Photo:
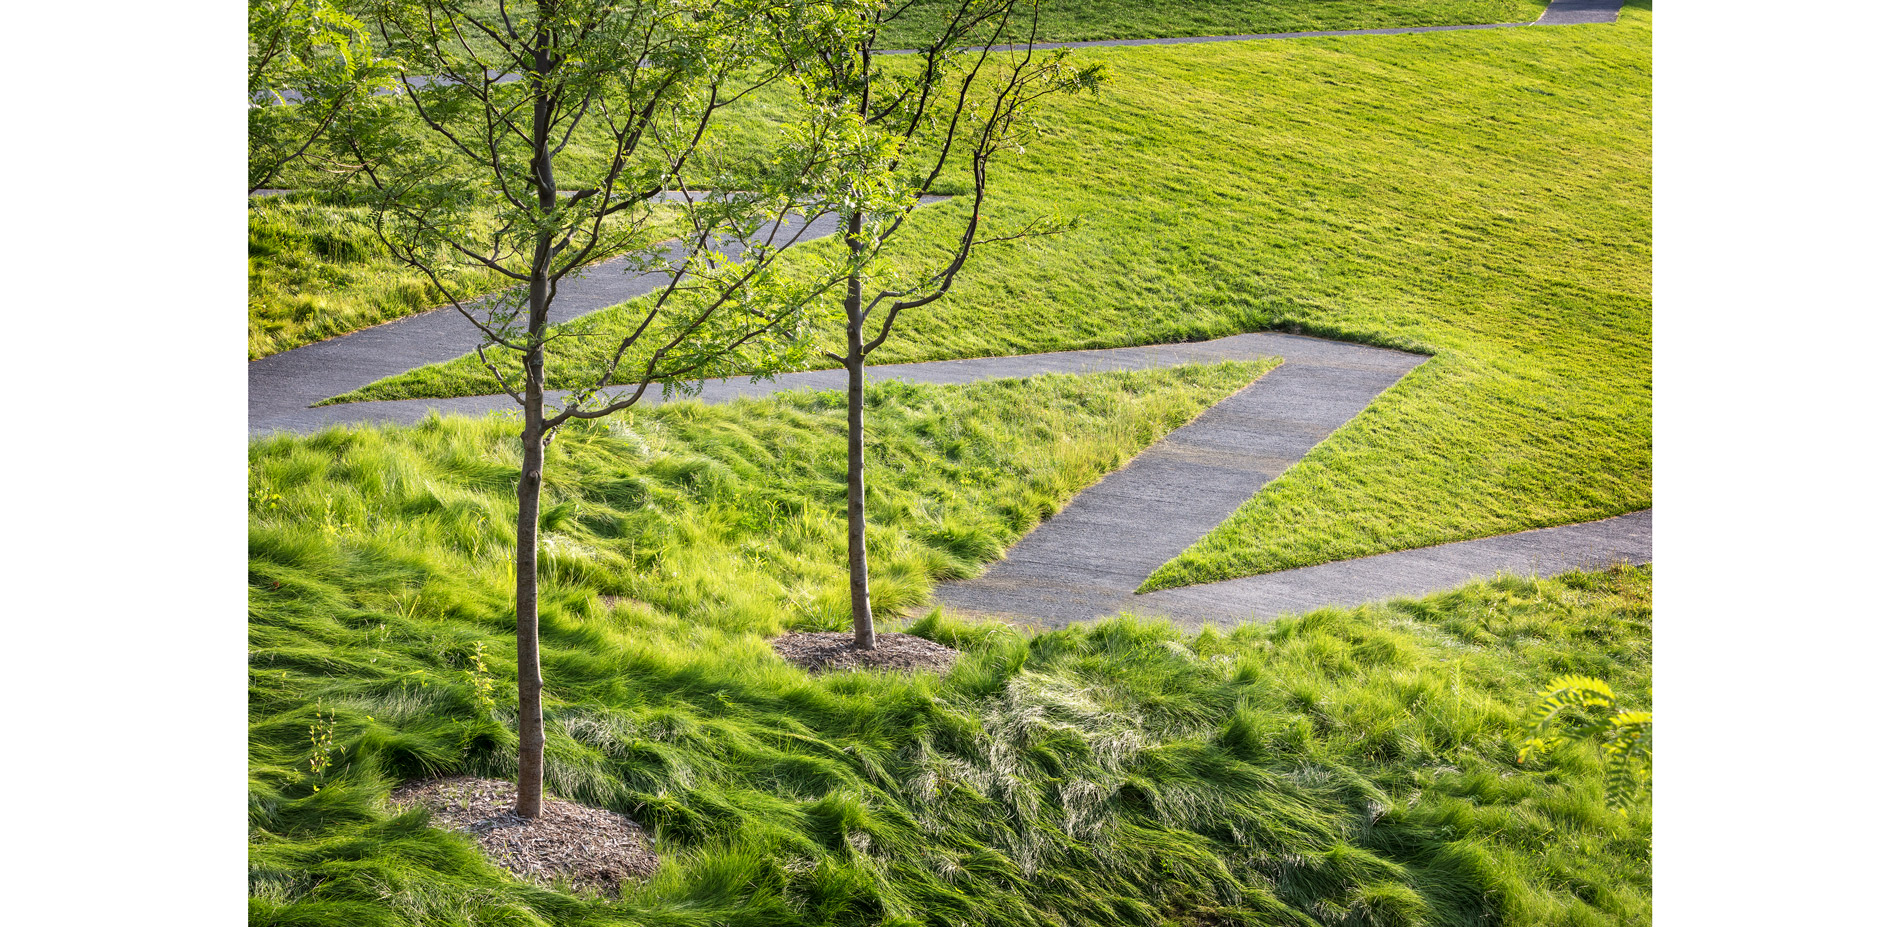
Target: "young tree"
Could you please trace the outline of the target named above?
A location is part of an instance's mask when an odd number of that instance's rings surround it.
[[[249,189],[253,193],[274,183],[291,164],[305,160],[329,160],[327,141],[345,133],[333,132],[357,119],[371,118],[382,109],[375,95],[393,86],[394,63],[376,54],[364,23],[326,0],[250,0],[248,68]]]
[[[394,256],[428,276],[442,296],[480,330],[480,358],[523,410],[515,559],[520,756],[516,813],[533,818],[541,812],[543,731],[538,632],[538,534],[545,448],[563,424],[605,416],[635,404],[657,383],[666,391],[711,376],[760,373],[795,359],[806,339],[800,313],[837,277],[782,270],[778,259],[791,230],[816,221],[792,206],[813,198],[806,185],[827,160],[825,137],[792,133],[770,157],[700,163],[714,117],[741,97],[781,77],[785,63],[764,63],[758,29],[766,10],[801,22],[807,7],[784,0],[381,0],[367,15],[388,50],[409,72],[398,91],[433,146],[409,137],[369,134],[342,140],[362,161],[378,235]],[[609,343],[597,366],[564,397],[548,391],[547,348],[558,335],[548,315],[564,279],[592,261],[629,252],[643,269],[668,273],[630,331],[584,335]],[[504,294],[477,300],[457,299],[443,278],[455,266],[485,267],[515,282]],[[683,200],[679,225],[657,224],[655,205],[669,190]],[[700,179],[727,193],[696,197]]]
[[[824,207],[838,211],[849,257],[843,300],[844,354],[826,353],[847,370],[847,482],[848,564],[855,647],[875,649],[866,540],[863,389],[866,359],[886,342],[900,313],[926,307],[948,293],[976,247],[1055,231],[1058,225],[1044,217],[1015,229],[986,233],[979,230],[990,185],[990,169],[998,153],[1020,149],[1037,131],[1028,116],[1043,97],[1097,89],[1106,74],[1100,65],[1078,68],[1068,62],[1068,51],[1034,50],[1038,0],[950,0],[930,44],[907,55],[877,54],[879,33],[919,4],[914,0],[876,0],[841,6],[851,25],[843,29],[834,21],[773,20],[782,47],[809,47],[809,53],[791,56],[793,81],[813,115],[838,142],[840,153]],[[954,177],[969,194],[950,255],[936,266],[908,274],[873,274],[877,258],[904,227],[928,190]],[[1025,26],[1027,45],[1004,45],[1014,26]],[[800,25],[830,28],[827,34],[800,33]]]

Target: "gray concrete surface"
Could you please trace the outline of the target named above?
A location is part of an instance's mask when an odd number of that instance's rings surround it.
[[[1283,335],[1254,335],[1225,340],[1286,358],[1280,366],[1141,453],[1129,464],[1080,493],[1068,506],[1031,532],[980,577],[945,584],[936,591],[936,602],[959,611],[1009,614],[1045,623],[1065,623],[1115,613],[1148,575],[1226,520],[1238,507],[1426,358],[1403,352]]]
[[[473,351],[482,339],[478,330],[454,308],[443,307],[249,362],[249,430],[254,434],[278,430],[310,431],[325,424],[350,421],[414,421],[422,412],[407,413],[403,403],[379,403],[351,412],[356,406],[309,408],[315,403],[422,365],[450,360]],[[650,292],[668,279],[664,272],[632,273],[632,261],[620,256],[586,268],[562,283],[551,310],[551,320],[562,323]],[[777,230],[771,241],[779,244],[817,240],[836,231],[836,216],[824,215],[805,228],[802,223]],[[492,398],[469,401],[440,400],[443,410],[474,411],[496,406]],[[729,242],[721,251],[736,255],[739,245]],[[927,204],[947,198],[929,197]]]
[[[1587,24],[1606,24],[1616,22],[1624,0],[1553,0],[1534,25],[1544,26]]]
[[[1609,519],[1394,553],[1138,596],[1132,592],[1149,574],[1224,521],[1244,502],[1426,358],[1396,351],[1280,334],[1247,334],[1206,342],[872,367],[869,378],[951,383],[1046,373],[1140,369],[1208,361],[1282,356],[1285,363],[1170,435],[1078,496],[976,579],[944,584],[935,599],[950,608],[1011,616],[1048,626],[1125,612],[1165,615],[1190,626],[1260,620],[1319,607],[1419,595],[1502,573],[1548,573],[1651,561],[1651,511]],[[312,403],[419,365],[451,359],[471,351],[478,337],[472,325],[451,309],[414,316],[251,363],[251,432],[310,431],[328,424],[355,422],[414,422],[433,409],[452,414],[508,413],[516,408],[505,395],[308,407]],[[565,286],[555,307],[559,322],[647,293],[661,281],[658,274],[631,275],[618,260],[594,267]],[[788,374],[769,382],[716,381],[706,384],[699,399],[714,402],[804,388],[841,389],[842,370]],[[1528,25],[1482,25],[1065,43],[1037,47],[1127,46],[1339,35],[1384,35]],[[1535,26],[1615,22],[1621,0],[1555,0]],[[812,229],[806,237],[829,235],[836,222]]]
[[[1268,620],[1284,614],[1300,613],[1328,605],[1348,606],[1397,597],[1416,597],[1504,574],[1548,576],[1571,570],[1598,570],[1618,564],[1640,564],[1652,562],[1652,510],[1647,509],[1608,519],[1428,547],[1207,584],[1126,597],[1106,613],[1164,614],[1189,627],[1207,623],[1225,627],[1244,621]]]
[[[995,378],[1032,376],[1044,373],[1076,373],[1145,369],[1224,360],[1248,360],[1275,356],[1329,358],[1341,361],[1381,349],[1292,335],[1264,333],[1238,335],[1204,342],[871,366],[867,368],[867,381],[874,383],[897,379],[922,383],[955,384]],[[250,430],[253,435],[276,431],[309,432],[331,424],[361,422],[414,423],[435,409],[446,414],[478,415],[516,412],[514,400],[504,395],[355,403],[309,408],[282,405],[262,411],[254,393]],[[846,383],[843,369],[785,373],[772,380],[755,382],[745,378],[708,381],[697,398],[701,401],[720,402],[741,397],[760,397],[797,389],[842,389]],[[371,360],[384,366],[397,366],[400,361],[386,358]],[[308,394],[322,391],[316,387],[294,387],[290,390]],[[565,394],[554,392],[550,406]],[[1398,351],[1382,353],[1417,358]]]

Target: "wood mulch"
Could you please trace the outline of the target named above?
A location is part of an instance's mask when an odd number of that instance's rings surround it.
[[[624,815],[545,795],[541,816],[531,820],[514,815],[516,787],[512,781],[471,777],[452,777],[409,782],[392,791],[390,800],[402,810],[421,804],[429,809],[434,824],[471,834],[489,859],[519,877],[547,886],[565,879],[575,886],[618,898],[621,880],[650,877],[658,868],[659,860],[639,826]]]
[[[877,669],[909,671],[921,670],[940,674],[948,672],[959,654],[958,650],[918,637],[901,633],[878,634],[876,649],[864,651],[853,648],[853,634],[836,632],[796,632],[783,635],[772,642],[773,649],[786,661],[813,673],[838,670]]]

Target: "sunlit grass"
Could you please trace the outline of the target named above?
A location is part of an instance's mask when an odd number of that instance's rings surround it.
[[[1435,356],[1244,507],[1236,518],[1155,575],[1153,587],[1199,582],[1625,513],[1650,503],[1650,218],[1649,11],[1628,5],[1617,25],[1091,50],[1083,60],[1109,62],[1119,76],[1099,100],[1068,101],[1049,118],[1049,135],[997,174],[997,227],[1052,213],[1082,219],[1072,232],[980,254],[948,299],[905,318],[876,361],[895,362],[1171,342],[1273,328],[1412,349]],[[349,394],[351,400],[492,392],[487,372],[466,359],[409,372]],[[912,234],[912,253],[926,256],[948,239],[956,201],[921,213]],[[549,365],[553,380],[582,377],[595,346],[584,338],[562,345]],[[609,310],[579,324],[611,332],[625,310]]]
[[[254,923],[449,924],[676,924],[1647,923],[1649,809],[1622,816],[1604,806],[1602,762],[1583,749],[1516,767],[1514,739],[1533,692],[1553,674],[1588,673],[1640,694],[1649,677],[1649,571],[1480,584],[1419,602],[1315,614],[1226,634],[1185,634],[1164,623],[1113,621],[1032,637],[1010,628],[927,617],[908,629],[965,651],[946,679],[861,672],[815,679],[778,661],[766,639],[784,629],[845,627],[838,497],[842,416],[836,394],[799,394],[784,400],[646,410],[565,434],[550,449],[543,610],[551,791],[631,815],[657,837],[663,870],[613,903],[520,884],[480,859],[468,840],[381,804],[392,783],[430,773],[511,776],[513,678],[508,553],[517,447],[506,420],[434,419],[412,428],[364,428],[258,441],[251,446],[250,881]],[[1083,485],[1264,369],[1227,365],[1159,372],[1040,378],[953,388],[892,385],[873,390],[873,598],[887,624],[938,579],[967,574]],[[328,729],[336,746],[313,774],[312,726]]]
[[[1273,33],[1424,26],[1528,22],[1541,15],[1546,4],[1530,0],[1243,0],[1215,3],[1191,0],[1041,0],[1038,37],[1043,41],[1068,41]],[[928,24],[957,6],[957,0],[919,0],[909,13],[883,35],[881,44],[894,48],[914,47],[926,40]],[[1029,4],[1024,1],[1018,23],[1009,37],[1027,37]]]
[[[308,197],[254,198],[249,208],[249,355],[254,359],[441,305],[444,301],[424,275],[391,259],[369,227],[366,208],[325,204]],[[444,277],[458,297],[496,290],[506,279],[489,271],[459,270]]]

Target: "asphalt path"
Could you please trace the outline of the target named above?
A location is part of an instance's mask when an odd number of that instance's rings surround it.
[[[867,369],[869,379],[954,384],[993,378],[1165,367],[1189,363],[1280,357],[1284,362],[1077,496],[1069,505],[1031,532],[980,577],[939,586],[935,601],[954,610],[1003,615],[1051,627],[1124,612],[1171,615],[1184,623],[1229,625],[1322,607],[1418,595],[1505,573],[1551,573],[1651,561],[1652,512],[1429,547],[1136,596],[1132,591],[1160,566],[1230,517],[1238,507],[1427,358],[1399,351],[1283,334],[1258,333],[1192,343],[878,366]],[[449,360],[472,351],[480,336],[454,309],[439,309],[254,361],[250,365],[250,429],[253,435],[282,431],[305,432],[333,424],[416,421],[431,412],[478,415],[516,411],[513,400],[502,395],[310,407],[313,403],[424,364]],[[1453,30],[1615,22],[1621,0],[1555,0],[1536,23],[1062,43],[1036,47],[1132,46],[1341,35],[1391,35]],[[625,258],[592,266],[566,283],[555,302],[554,320],[566,321],[649,292],[665,279],[662,273],[632,273]],[[769,381],[738,379],[707,382],[694,401],[716,402],[793,390],[843,388],[843,370],[790,373]],[[789,242],[826,237],[835,231],[835,218],[824,217]]]
[[[1552,0],[1546,10],[1534,24],[1541,26],[1592,24],[1607,24],[1616,22],[1624,0]]]
[[[1416,597],[1502,574],[1547,576],[1571,570],[1598,570],[1621,564],[1651,563],[1653,510],[1646,509],[1612,518],[1427,547],[1200,585],[1127,596],[1113,607],[1114,611],[1179,615],[1222,626],[1309,611],[1324,606],[1343,606],[1399,596]]]
[[[249,427],[254,435],[280,430],[309,431],[326,424],[353,421],[414,421],[421,415],[389,417],[383,403],[312,408],[313,404],[422,365],[451,360],[472,352],[483,341],[480,331],[453,307],[442,307],[249,362]],[[550,311],[551,322],[566,322],[654,291],[671,276],[664,270],[640,272],[632,258],[623,255],[582,269],[561,283]],[[828,214],[773,229],[769,239],[777,246],[821,239],[836,231],[836,216]],[[512,406],[512,401],[503,395],[471,403],[444,403],[443,411],[474,411],[492,406],[496,397]],[[728,241],[719,249],[731,257],[743,247],[742,242]],[[680,258],[677,248],[668,259]]]

